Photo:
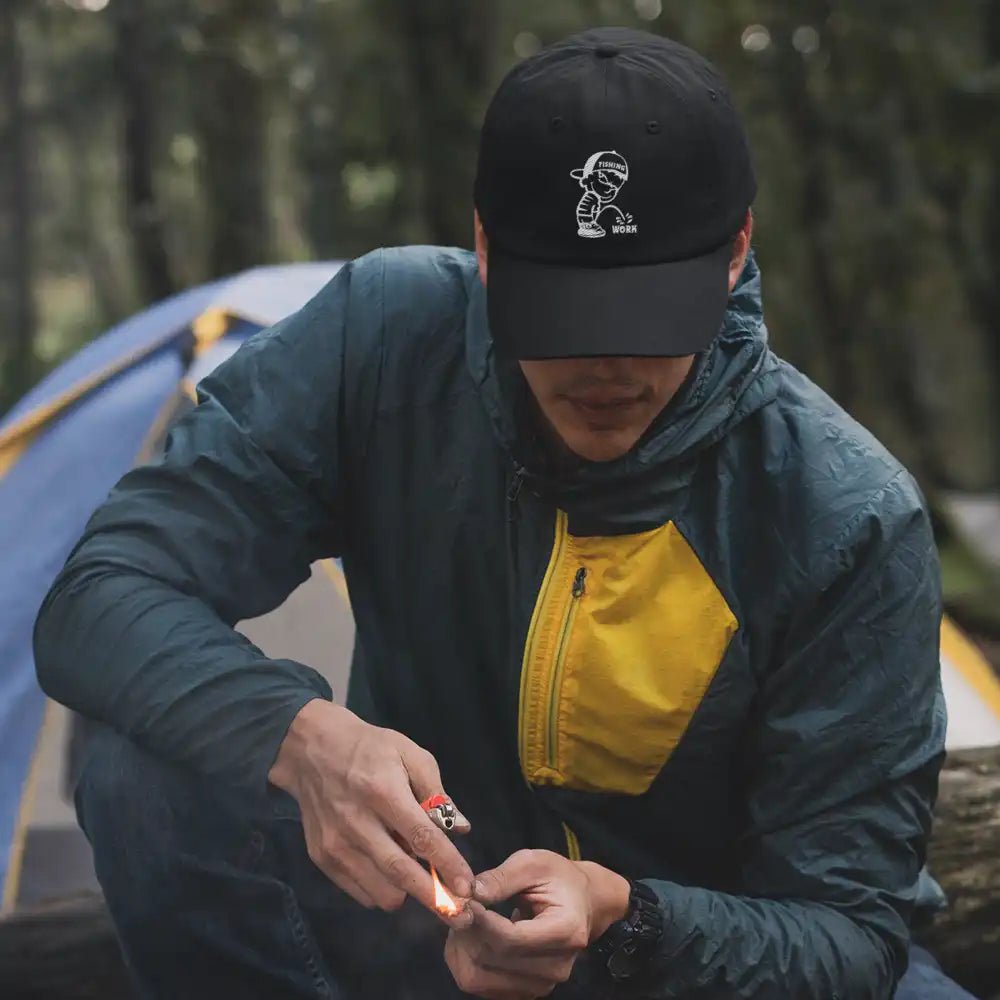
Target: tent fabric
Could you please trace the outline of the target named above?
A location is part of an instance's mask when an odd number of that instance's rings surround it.
[[[166,398],[173,392],[182,370],[178,353],[161,350],[74,407],[72,418],[52,422],[0,481],[0,549],[5,555],[0,571],[0,730],[4,747],[0,759],[0,850],[6,858],[14,835],[19,796],[11,793],[24,783],[42,721],[45,701],[36,681],[31,648],[32,625],[41,601],[92,511],[104,498],[112,485],[134,461],[148,429]]]
[[[949,718],[946,746],[948,750],[1000,745],[1000,684],[995,673],[977,648],[946,615],[941,626],[941,649],[942,681]]]
[[[195,384],[233,353],[249,335],[295,311],[335,275],[339,262],[259,268],[185,292],[130,318],[84,348],[35,387],[0,422],[0,576],[0,884],[4,905],[10,907],[17,893],[18,858],[30,807],[30,774],[45,710],[45,699],[36,682],[31,646],[33,620],[43,597],[95,507],[130,466],[151,456],[168,423],[188,405]],[[942,678],[949,711],[948,748],[1000,744],[1000,682],[976,647],[946,618],[941,635]],[[333,588],[346,598],[343,578],[335,564],[322,564],[313,575],[313,598],[294,597],[271,616],[283,614],[296,626],[276,630],[279,645],[303,633],[302,622],[314,621],[317,635],[329,624],[317,621]],[[291,655],[265,641],[257,643],[270,655]],[[267,632],[247,630],[254,642]]]
[[[144,444],[180,387],[191,387],[256,331],[292,313],[337,273],[338,262],[260,268],[179,294],[127,320],[92,342],[45,378],[0,421],[0,567],[0,883],[4,908],[10,908],[17,892],[18,863],[30,800],[30,773],[45,710],[45,698],[37,684],[32,654],[32,627],[40,603],[92,512],[119,478],[144,454]],[[199,336],[199,320],[209,317],[213,334]]]

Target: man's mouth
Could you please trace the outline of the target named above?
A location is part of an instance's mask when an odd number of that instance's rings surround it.
[[[568,401],[583,412],[591,414],[605,414],[619,412],[634,406],[642,400],[642,394],[627,396],[599,394],[590,394],[583,396],[567,396]]]

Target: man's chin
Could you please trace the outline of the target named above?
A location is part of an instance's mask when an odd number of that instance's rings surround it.
[[[604,431],[594,431],[584,434],[575,434],[569,439],[564,438],[564,443],[572,453],[584,460],[596,463],[611,462],[627,454],[642,435],[617,429]]]

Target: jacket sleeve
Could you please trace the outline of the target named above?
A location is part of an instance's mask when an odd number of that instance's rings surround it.
[[[909,914],[928,838],[944,744],[945,716],[939,665],[940,598],[937,561],[929,521],[918,492],[906,473],[900,473],[852,518],[842,537],[829,548],[814,596],[796,610],[780,657],[762,683],[760,712],[747,750],[749,833],[745,843],[742,891],[737,896],[650,879],[665,912],[665,934],[649,980],[632,995],[648,997],[787,998],[826,1000],[886,1000],[906,967]]]
[[[345,265],[330,284],[296,314],[250,340],[199,386],[199,405],[171,431],[162,461],[129,471],[94,515],[44,602],[35,626],[35,656],[39,681],[47,694],[77,711],[107,723],[156,754],[260,791],[289,723],[307,700],[332,697],[328,683],[314,670],[297,662],[269,659],[231,626],[275,608],[307,576],[313,560],[337,554],[346,525],[340,495],[344,359],[353,267]]]

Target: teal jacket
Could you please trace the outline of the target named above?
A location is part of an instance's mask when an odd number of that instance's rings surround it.
[[[110,724],[157,754],[259,792],[290,721],[306,701],[331,695],[326,682],[305,664],[269,660],[230,627],[277,606],[321,557],[341,557],[358,630],[348,704],[369,720],[404,732],[437,756],[447,789],[474,823],[468,847],[475,866],[494,865],[522,846],[555,849],[648,881],[663,903],[666,933],[648,980],[631,988],[631,996],[884,1000],[906,964],[907,925],[930,826],[945,725],[938,666],[939,584],[932,534],[920,493],[907,472],[862,428],[766,345],[756,264],[750,259],[730,302],[724,328],[680,393],[629,454],[613,462],[554,470],[532,434],[520,372],[494,356],[473,256],[453,249],[408,248],[378,251],[349,264],[300,312],[254,338],[200,386],[200,405],[173,430],[162,462],[129,472],[97,512],[43,605],[35,635],[39,678],[51,697]]]

